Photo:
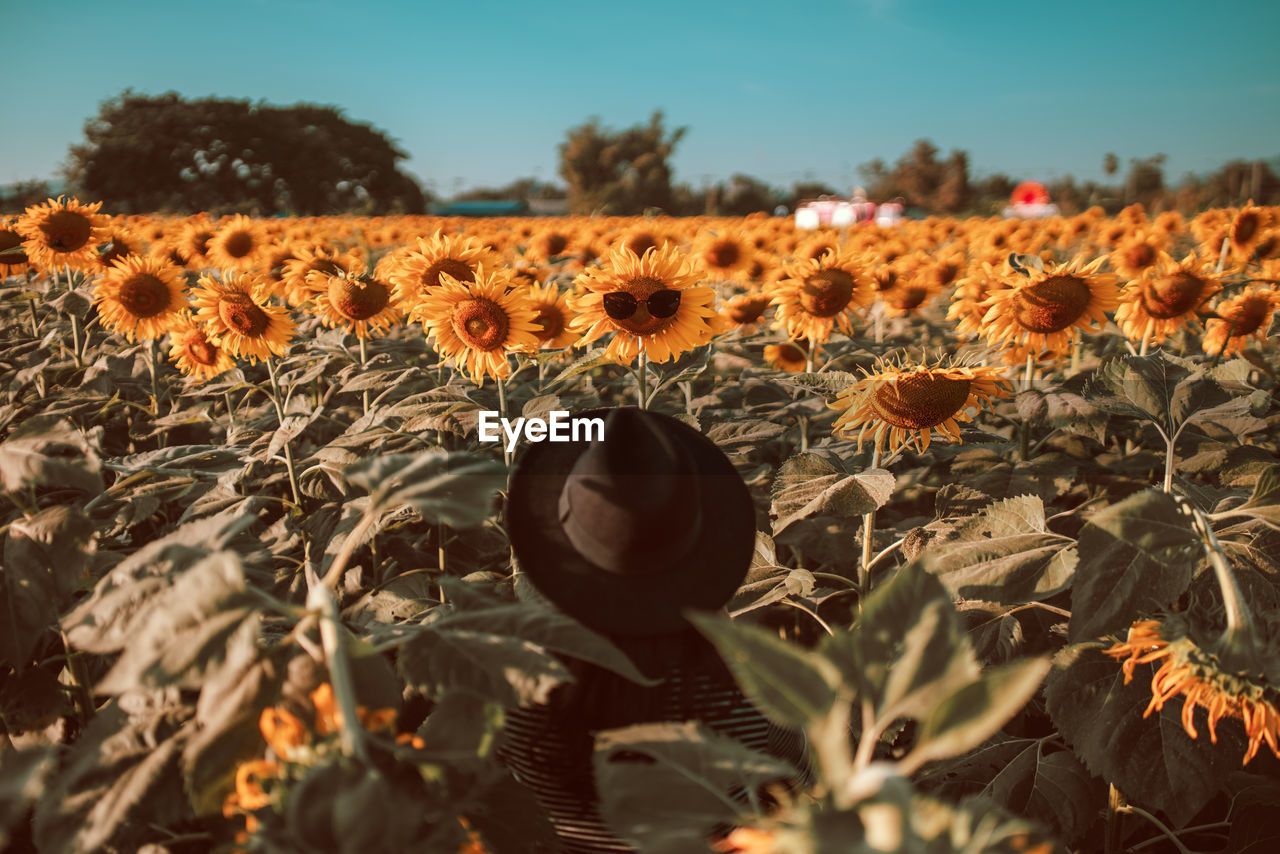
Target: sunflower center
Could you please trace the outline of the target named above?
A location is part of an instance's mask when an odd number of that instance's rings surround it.
[[[68,210],[59,210],[51,214],[40,226],[46,246],[56,251],[65,252],[75,251],[86,245],[92,235],[92,225],[90,220],[81,214]]]
[[[205,366],[214,366],[217,360],[218,352],[217,347],[208,342],[201,333],[198,337],[193,337],[186,342],[186,351],[191,360]]]
[[[431,288],[439,286],[441,273],[446,274],[459,282],[469,283],[475,281],[475,275],[473,270],[466,262],[453,258],[447,257],[438,260],[431,264],[424,272],[421,277],[421,291],[424,293]]]
[[[1258,217],[1252,212],[1242,214],[1238,217],[1234,226],[1232,236],[1233,242],[1239,244],[1247,244],[1257,231],[1259,226]]]
[[[390,298],[390,294],[385,284],[373,279],[356,280],[343,277],[333,277],[330,281],[328,294],[331,305],[347,319],[355,321],[366,320],[376,315],[386,307]]]
[[[551,256],[561,255],[568,245],[568,239],[563,235],[559,233],[552,233],[546,237],[546,255]]]
[[[1014,311],[1016,320],[1024,329],[1036,333],[1051,333],[1060,331],[1072,325],[1083,314],[1091,299],[1091,292],[1086,281],[1076,276],[1064,275],[1054,275],[1037,284],[1024,288],[1014,299]]]
[[[720,269],[730,268],[736,264],[741,257],[741,249],[733,241],[723,240],[713,244],[708,251],[708,259],[713,267]]]
[[[1145,243],[1139,243],[1128,248],[1124,254],[1124,258],[1129,267],[1136,269],[1144,269],[1150,266],[1155,260],[1155,251],[1151,246]]]
[[[270,326],[270,319],[266,312],[252,300],[248,294],[235,292],[223,295],[219,300],[218,309],[220,318],[229,329],[247,338],[260,338]]]
[[[799,301],[804,310],[812,316],[825,318],[834,316],[842,311],[848,306],[854,291],[854,278],[847,272],[838,268],[819,271],[807,277],[800,290]]]
[[[459,303],[454,310],[454,321],[455,331],[467,346],[473,349],[486,352],[500,348],[506,340],[509,328],[509,319],[504,309],[498,303],[486,298],[472,298]]]
[[[759,318],[769,303],[769,299],[765,297],[755,297],[730,306],[728,312],[732,321],[740,325],[753,322]]]
[[[540,341],[548,341],[559,335],[564,330],[564,319],[562,314],[554,305],[542,305],[538,307],[534,322],[536,326],[535,334]]]
[[[1240,303],[1231,313],[1222,316],[1229,324],[1234,323],[1234,329],[1231,333],[1232,337],[1237,337],[1249,335],[1257,331],[1266,320],[1270,313],[1271,303],[1266,297],[1251,296]]]
[[[925,287],[913,286],[905,286],[894,290],[886,296],[886,301],[893,309],[907,311],[918,307],[929,297],[929,289]]]
[[[649,249],[657,246],[655,238],[649,234],[640,234],[632,237],[627,243],[627,248],[631,250],[637,257],[643,257],[644,253]]]
[[[171,294],[165,283],[157,277],[148,273],[138,273],[125,280],[119,290],[118,301],[132,316],[139,318],[149,318],[160,314],[170,306]]]
[[[224,244],[224,251],[230,256],[237,259],[244,258],[253,252],[255,242],[253,236],[246,231],[240,230],[229,235]]]
[[[1155,280],[1142,291],[1142,304],[1147,313],[1158,319],[1168,319],[1181,316],[1195,307],[1198,303],[1206,285],[1204,280],[1188,272],[1182,271]]]
[[[913,430],[922,430],[938,426],[956,414],[965,404],[968,399],[971,384],[969,379],[918,373],[904,376],[895,383],[886,383],[872,394],[870,402],[877,415],[891,426]]]

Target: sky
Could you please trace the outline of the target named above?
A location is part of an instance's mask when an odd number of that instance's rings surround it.
[[[569,130],[593,117],[612,130],[643,123],[662,109],[667,128],[688,127],[671,160],[676,181],[699,187],[742,172],[779,187],[816,179],[844,192],[859,181],[858,166],[877,157],[891,164],[922,137],[942,150],[965,149],[973,177],[1001,171],[1017,179],[1102,180],[1102,157],[1113,151],[1122,163],[1164,153],[1168,179],[1211,172],[1228,160],[1280,156],[1280,2],[1269,0],[1148,2],[1117,0],[1062,3],[907,0],[812,0],[806,3],[681,0],[514,3],[494,0],[342,3],[305,0],[222,0],[218,3],[63,0],[56,5],[0,0],[7,38],[0,59],[5,94],[0,139],[0,183],[52,178],[100,104],[129,87],[140,93],[332,104],[388,133],[409,156],[402,166],[438,196],[526,177],[559,182],[557,148]]]

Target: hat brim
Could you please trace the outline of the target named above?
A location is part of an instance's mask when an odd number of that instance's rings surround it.
[[[755,513],[749,490],[723,452],[701,433],[677,419],[657,413],[647,413],[669,422],[669,436],[687,450],[699,485],[700,533],[689,551],[672,567],[654,567],[654,571],[620,575],[595,565],[573,548],[558,519],[559,498],[567,476],[590,442],[544,442],[528,445],[511,480],[507,508],[508,533],[519,567],[539,591],[562,610],[600,633],[633,636],[674,632],[686,627],[685,610],[713,610],[721,607],[734,595],[748,571],[755,541]],[[575,418],[606,417],[610,408],[574,414]]]

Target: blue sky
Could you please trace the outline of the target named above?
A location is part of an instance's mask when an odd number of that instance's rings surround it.
[[[4,130],[0,134],[0,183],[52,176],[99,103],[129,86],[141,92],[334,104],[387,132],[412,156],[404,166],[438,195],[526,176],[558,181],[556,149],[568,129],[594,116],[613,129],[645,122],[654,109],[664,109],[668,127],[689,127],[673,158],[676,180],[699,186],[741,171],[778,186],[815,178],[845,190],[857,180],[857,166],[878,156],[891,163],[923,136],[943,150],[968,150],[973,175],[1002,171],[1016,178],[1102,178],[1101,160],[1109,150],[1126,160],[1165,152],[1169,179],[1212,170],[1228,159],[1280,156],[1280,2],[927,2],[923,0],[814,0],[808,3],[598,2],[309,2],[98,2],[22,3],[4,2]]]

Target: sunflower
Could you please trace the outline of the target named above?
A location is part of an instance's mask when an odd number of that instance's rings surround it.
[[[610,332],[615,334],[606,351],[609,358],[623,364],[629,364],[643,348],[650,361],[664,362],[710,341],[715,331],[710,320],[716,316],[714,288],[698,285],[699,275],[693,265],[681,255],[674,244],[669,243],[658,249],[649,249],[642,258],[623,248],[614,249],[603,267],[591,267],[575,278],[575,286],[585,292],[570,302],[577,314],[570,327],[582,333],[578,346],[587,344]]]
[[[291,256],[283,261],[277,290],[292,307],[302,307],[315,295],[307,279],[313,272],[329,275],[341,275],[349,273],[362,265],[355,253],[345,253],[319,245],[306,246],[294,245]]]
[[[207,243],[207,255],[210,263],[215,267],[245,271],[253,270],[257,265],[258,258],[267,245],[261,228],[251,219],[241,214],[236,214],[230,221],[220,225]]]
[[[84,205],[74,198],[68,201],[63,195],[42,204],[28,207],[17,223],[16,230],[26,238],[23,247],[31,264],[42,271],[51,271],[64,266],[80,270],[91,270],[97,262],[97,245],[105,237],[108,221],[107,217],[99,213],[101,202]]]
[[[115,226],[106,228],[101,244],[97,247],[97,266],[103,270],[109,270],[114,262],[127,256],[141,254],[141,241],[126,228]]]
[[[1268,236],[1272,223],[1272,213],[1270,209],[1256,206],[1251,203],[1243,207],[1235,216],[1226,235],[1230,245],[1230,251],[1235,259],[1242,262],[1251,261],[1255,248]]]
[[[23,246],[24,236],[17,230],[15,221],[10,219],[0,219],[0,279],[23,273],[28,269],[29,259]]]
[[[982,261],[973,265],[965,276],[957,281],[956,288],[946,315],[947,319],[955,322],[955,329],[958,334],[975,337],[979,335],[986,308],[982,304],[993,291],[1009,287],[990,262]]]
[[[821,343],[828,340],[835,326],[852,335],[850,316],[854,310],[871,302],[875,291],[872,282],[864,271],[860,258],[847,251],[829,251],[818,258],[793,263],[786,268],[785,276],[769,289],[773,305],[778,307],[776,328],[785,329],[792,339],[807,338]]]
[[[132,343],[136,338],[153,339],[162,336],[188,310],[185,298],[186,284],[181,269],[163,260],[135,255],[118,260],[99,279],[94,288],[94,300],[103,323],[121,333]]]
[[[170,358],[184,375],[208,380],[234,367],[234,362],[227,352],[213,342],[203,328],[196,325],[191,319],[189,314],[183,313],[170,330]]]
[[[411,319],[420,321],[443,359],[451,359],[459,369],[465,366],[473,381],[480,385],[486,375],[501,381],[510,374],[509,353],[536,349],[539,344],[537,314],[524,288],[509,289],[512,283],[507,274],[488,271],[480,264],[474,271],[474,281],[461,282],[446,273],[441,273],[439,284],[431,289],[411,312]]]
[[[1056,350],[1065,350],[1071,341],[1073,327],[1088,331],[1095,323],[1099,329],[1106,323],[1106,312],[1115,309],[1119,302],[1116,278],[1113,274],[1098,274],[1097,270],[1106,259],[1102,256],[1085,266],[1078,257],[1069,263],[1054,265],[1043,271],[1030,268],[1027,279],[1008,282],[1011,287],[991,292],[983,304],[988,308],[983,318],[981,333],[995,346],[1003,348],[1015,343]]]
[[[728,231],[705,232],[696,241],[693,249],[695,257],[708,275],[719,280],[744,278],[751,266],[754,250],[750,244]]]
[[[529,284],[524,291],[535,311],[535,333],[542,348],[559,349],[570,346],[579,336],[570,328],[572,313],[568,303],[569,295],[563,292],[555,285]]]
[[[760,319],[770,304],[771,296],[757,292],[749,292],[735,296],[728,300],[722,312],[723,316],[731,326],[739,327],[754,323]]]
[[[1227,356],[1243,351],[1251,336],[1260,340],[1265,338],[1273,315],[1280,302],[1280,294],[1273,289],[1256,289],[1250,286],[1237,296],[1224,300],[1215,307],[1217,318],[1207,321],[1203,347],[1206,353],[1222,353]]]
[[[1121,295],[1121,303],[1115,314],[1115,319],[1130,340],[1158,344],[1197,314],[1203,305],[1222,289],[1213,258],[1200,260],[1194,251],[1177,263],[1165,253],[1161,252],[1156,263],[1141,277],[1125,285]]]
[[[792,373],[804,372],[808,366],[807,355],[808,342],[804,340],[765,345],[763,353],[765,361],[776,370]],[[815,360],[820,353],[820,347],[815,348]]]
[[[913,443],[922,452],[928,448],[933,430],[946,439],[959,441],[958,423],[972,420],[965,410],[1008,395],[1008,381],[999,376],[1003,368],[987,366],[928,364],[898,364],[879,359],[871,372],[864,371],[865,377],[840,392],[830,407],[845,412],[835,420],[835,434],[858,432],[857,442],[860,447],[867,433],[871,432],[877,448],[891,457]]]
[[[1152,269],[1160,258],[1166,240],[1155,232],[1148,233],[1140,231],[1127,236],[1121,240],[1109,256],[1111,266],[1122,278],[1131,280],[1140,276]]]
[[[1188,634],[1184,619],[1173,614],[1162,619],[1142,620],[1131,625],[1125,641],[1116,643],[1104,652],[1118,661],[1123,659],[1122,667],[1126,685],[1132,680],[1137,665],[1161,661],[1151,681],[1152,698],[1143,717],[1161,710],[1165,704],[1179,694],[1184,696],[1181,719],[1185,732],[1193,739],[1199,738],[1193,719],[1196,705],[1207,709],[1210,741],[1217,744],[1216,726],[1223,717],[1236,717],[1242,722],[1249,740],[1242,764],[1246,764],[1255,756],[1264,740],[1275,756],[1280,757],[1280,691],[1243,673],[1228,672],[1219,665],[1218,657],[1195,642]]]
[[[186,260],[186,264],[190,267],[197,268],[204,265],[208,261],[207,254],[209,241],[215,236],[215,229],[206,216],[202,214],[186,222],[176,241],[176,248]]]
[[[467,283],[475,281],[476,270],[480,265],[493,270],[499,263],[498,256],[477,239],[443,234],[438,230],[431,238],[418,238],[414,246],[396,251],[386,262],[386,278],[394,287],[393,300],[402,310],[409,312],[440,286],[442,274],[456,282]]]
[[[363,272],[364,266],[360,265],[349,271],[339,271],[333,274],[317,270],[307,274],[306,281],[313,297],[310,303],[314,312],[324,324],[332,328],[342,326],[360,338],[368,338],[372,334],[383,334],[403,316],[400,311],[391,301],[392,290],[389,284]]]
[[[199,278],[200,289],[195,293],[196,320],[203,325],[211,341],[234,356],[247,358],[252,362],[275,355],[282,356],[287,352],[295,327],[287,308],[269,305],[270,283],[259,274],[223,271],[221,281],[207,274]]]

